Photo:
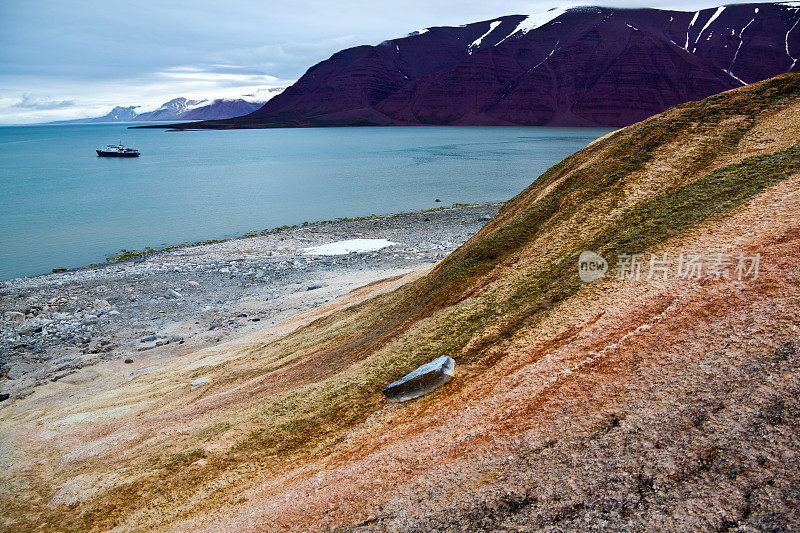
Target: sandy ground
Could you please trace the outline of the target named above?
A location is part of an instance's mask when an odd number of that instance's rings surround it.
[[[494,216],[500,203],[449,207],[432,211],[311,224],[261,236],[159,252],[137,260],[37,277],[12,280],[0,284],[0,376],[0,394],[23,398],[48,381],[84,379],[92,372],[75,372],[105,361],[120,360],[119,379],[131,379],[148,372],[176,356],[214,345],[277,323],[324,304],[363,285],[430,266],[466,241]],[[385,239],[396,244],[372,251],[335,255],[314,254],[309,248],[352,239]]]

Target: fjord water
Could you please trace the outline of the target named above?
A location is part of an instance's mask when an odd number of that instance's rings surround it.
[[[138,249],[235,236],[248,232],[309,221],[416,210],[463,202],[505,201],[522,190],[547,168],[611,130],[580,128],[502,128],[498,127],[340,128],[172,132],[153,129],[129,129],[119,124],[0,127],[0,280],[46,273],[57,267],[74,267],[100,262],[123,249]],[[141,157],[129,159],[97,158],[95,148],[120,141],[141,150]]]

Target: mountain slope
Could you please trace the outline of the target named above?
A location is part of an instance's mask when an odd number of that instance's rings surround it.
[[[310,68],[298,82],[251,114],[230,120],[196,124],[191,127],[225,128],[366,125],[511,125],[624,126],[643,119],[669,107],[800,68],[796,62],[800,54],[800,9],[786,3],[738,4],[695,12],[591,7],[553,10],[537,16],[509,16],[459,27],[436,27],[402,38],[345,50]]]
[[[561,529],[723,529],[790,530],[799,526],[800,332],[800,148],[800,74],[788,74],[681,106],[606,136],[552,167],[512,200],[477,235],[431,270],[365,287],[290,322],[237,341],[189,354],[117,387],[101,390],[58,382],[3,409],[0,438],[4,445],[3,483],[17,490],[0,494],[5,529],[90,530],[110,529],[228,531],[287,530],[393,531]],[[403,404],[389,404],[380,393],[381,386],[441,354],[456,359],[456,379],[428,396]],[[590,249],[610,261],[606,277],[586,284],[578,276],[578,257]],[[649,276],[650,261],[678,257],[704,256],[700,271],[681,276],[674,268]],[[624,254],[642,254],[641,271],[625,267]],[[191,392],[186,384],[204,376],[208,385]]]

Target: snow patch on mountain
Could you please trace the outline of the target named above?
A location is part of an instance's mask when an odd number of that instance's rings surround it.
[[[736,79],[746,84],[746,82],[744,82],[734,75],[733,76],[732,70],[735,62],[737,58],[743,44],[743,34],[746,29],[755,21],[755,15],[741,30],[738,35],[740,42],[729,67],[724,71]],[[755,8],[755,13],[757,13],[759,9]]]
[[[719,16],[725,9],[725,5],[717,8],[715,12],[709,19],[699,33],[695,41],[695,45],[693,49],[693,53],[696,52],[698,42],[702,36],[705,31]]]
[[[405,36],[407,37],[418,36],[426,33],[430,31],[430,29],[428,28],[425,28],[418,30],[410,33]]]
[[[684,47],[683,48],[688,51],[689,41],[690,37],[689,34],[692,28],[696,22],[700,14],[700,11],[696,11],[687,29],[686,39],[686,43]]]
[[[794,58],[791,54],[789,48],[789,34],[793,31],[800,21],[800,19],[798,19],[787,33],[785,39],[786,52],[788,57],[793,61],[792,65],[790,68],[790,70],[794,68],[799,58]]]
[[[557,8],[552,8],[546,12],[530,15],[521,21],[518,25],[510,34],[495,45],[496,46],[508,39],[515,36],[520,36],[545,25],[562,15],[568,11],[576,8],[568,7],[559,7]]]
[[[514,34],[524,34],[534,29],[541,27],[560,16],[569,10],[571,8],[553,8],[545,12],[529,16],[521,22],[513,33]]]
[[[240,98],[252,102],[260,102],[264,103],[284,91],[287,87],[270,87],[268,88],[261,88],[246,94],[242,94],[238,96]],[[236,99],[237,97],[233,97],[232,99]]]
[[[472,54],[473,48],[479,48],[484,38],[494,31],[502,22],[501,20],[491,21],[489,30],[474,41],[469,45],[468,50],[469,53]]]

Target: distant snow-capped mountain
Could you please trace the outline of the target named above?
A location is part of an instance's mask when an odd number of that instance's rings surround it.
[[[258,109],[270,98],[280,92],[282,88],[261,89],[242,98],[206,100],[193,100],[182,97],[173,99],[152,110],[143,111],[141,106],[117,106],[105,115],[97,117],[54,122],[52,124],[83,123],[126,122],[204,120],[225,119],[248,114]]]
[[[209,105],[208,100],[192,100],[182,97],[175,98],[163,104],[158,108],[152,111],[144,112],[138,112],[133,121],[152,121],[175,120],[180,120],[181,115],[200,106]]]
[[[139,106],[116,106],[108,113],[100,117],[51,122],[54,124],[93,122],[130,122],[134,120],[137,115],[136,108]]]

